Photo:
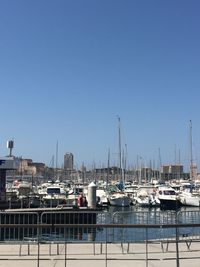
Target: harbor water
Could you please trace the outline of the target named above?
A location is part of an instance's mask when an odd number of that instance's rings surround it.
[[[176,236],[177,227],[161,227],[163,226],[180,224],[186,224],[188,227],[182,227],[179,229],[179,236],[200,236],[200,227],[194,227],[189,224],[198,224],[200,221],[200,211],[199,207],[182,207],[177,210],[163,210],[158,207],[152,208],[148,208],[132,206],[129,207],[109,207],[107,214],[105,213],[103,218],[101,213],[99,216],[99,221],[96,223],[102,223],[102,221],[109,224],[110,223],[124,225],[124,226],[129,225],[141,226],[142,225],[161,225],[159,229],[157,228],[150,228],[126,227],[111,229],[106,229],[100,230],[95,232],[95,240],[106,240],[109,242],[138,242],[142,242],[146,240],[146,239],[150,240],[172,238]],[[85,239],[87,238],[85,235]]]
[[[1,241],[16,241],[33,240],[41,242],[46,242],[50,241],[55,242],[108,242],[112,243],[119,242],[140,242],[156,240],[175,239],[178,233],[179,239],[186,237],[200,237],[200,229],[199,225],[200,219],[200,209],[195,207],[182,207],[177,210],[163,210],[159,208],[146,208],[134,206],[126,207],[117,207],[109,206],[107,209],[101,210],[80,209],[72,210],[66,210],[62,209],[54,210],[51,209],[39,212],[29,209],[25,212],[12,210],[0,213],[0,222],[1,226],[0,237]]]

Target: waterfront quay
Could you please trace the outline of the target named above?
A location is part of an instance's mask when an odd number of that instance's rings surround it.
[[[33,242],[29,244],[0,244],[0,266],[13,267],[27,267],[27,265],[30,267],[80,267],[78,266],[87,267],[105,267],[107,266],[112,267],[131,266],[142,267],[146,266],[159,267],[161,266],[166,267],[168,266],[173,267],[177,266],[186,267],[191,266],[196,267],[200,266],[199,260],[200,244],[195,242],[192,243],[189,249],[185,243],[179,243],[179,257],[177,262],[176,243],[171,243],[163,250],[160,242],[156,242],[148,244],[148,253],[146,253],[146,243],[137,243],[129,244],[113,243],[108,244],[90,243],[60,243],[38,244]]]
[[[103,266],[107,267],[126,266],[155,266],[187,267],[191,264],[195,267],[200,266],[200,211],[191,209],[180,211],[163,211],[159,210],[143,211],[132,210],[111,212],[108,210],[101,211],[79,210],[70,211],[64,210],[57,212],[49,210],[45,211],[41,214],[29,211],[24,212],[9,210],[0,213],[0,266],[28,267],[68,267],[91,266],[99,267]],[[90,221],[86,222],[85,217],[87,213],[89,217],[90,211],[95,217],[95,221]],[[72,223],[72,218],[76,218],[76,223]]]

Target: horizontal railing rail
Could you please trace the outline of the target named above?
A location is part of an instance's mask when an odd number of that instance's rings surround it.
[[[99,249],[101,255],[105,255],[105,267],[109,259],[113,260],[109,249],[109,245],[113,245],[112,250],[120,246],[121,252],[117,249],[117,253],[121,253],[119,260],[125,254],[129,254],[127,260],[134,261],[136,257],[130,257],[137,254],[133,248],[138,243],[142,246],[142,250],[138,254],[138,259],[143,252],[144,256],[141,260],[146,261],[146,267],[149,261],[155,260],[160,261],[160,253],[168,252],[171,246],[173,249],[173,258],[176,262],[176,267],[180,267],[179,262],[186,256],[181,256],[182,244],[186,247],[187,252],[192,252],[191,246],[195,243],[195,252],[198,252],[194,255],[199,261],[200,255],[200,247],[196,245],[200,243],[200,211],[191,211],[159,213],[157,212],[150,214],[146,212],[118,212],[114,213],[84,210],[85,211],[60,211],[57,213],[49,211],[40,213],[34,212],[0,212],[0,244],[13,244],[13,246],[20,246],[20,256],[23,256],[23,246],[28,245],[27,253],[34,256],[31,247],[36,246],[36,266],[40,267],[40,259],[42,252],[42,246],[50,246],[49,251],[49,258],[53,249],[51,246],[56,246],[57,255],[62,256],[62,250],[58,250],[60,245],[65,246],[63,257],[66,265],[67,260],[70,260],[70,253],[67,249],[68,245],[76,245],[93,244],[93,256],[98,254],[95,252]],[[160,252],[156,251],[151,254],[151,244],[158,247],[160,245]],[[86,248],[85,246],[82,252],[81,247],[78,248],[83,260],[87,256],[83,254]],[[167,255],[166,260],[171,260]],[[114,260],[118,260],[117,255]],[[192,254],[191,258],[195,259]]]

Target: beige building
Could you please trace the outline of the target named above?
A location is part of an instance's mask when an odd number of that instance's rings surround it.
[[[196,181],[197,179],[197,175],[198,177],[197,172],[197,165],[193,163],[190,167],[190,178],[192,181]]]
[[[179,180],[183,175],[183,165],[179,164],[173,164],[175,165],[168,164],[170,165],[163,165],[161,168],[161,175],[164,180]]]
[[[45,165],[46,164],[42,163],[33,162],[32,159],[22,159],[20,162],[20,163],[19,167],[18,172],[24,175],[29,175],[44,174],[45,169]]]
[[[32,161],[31,159],[22,159],[20,163],[20,165],[18,171],[23,174],[31,175],[35,175],[37,171],[35,166],[31,166],[30,163],[31,165]]]

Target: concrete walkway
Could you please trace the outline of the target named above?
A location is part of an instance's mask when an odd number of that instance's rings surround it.
[[[0,267],[81,267],[124,267],[122,266],[131,267],[168,267],[166,266],[175,267],[186,267],[190,266],[195,267],[200,267],[200,243],[196,242],[192,242],[189,248],[186,243],[179,243],[178,248],[179,261],[176,260],[177,256],[176,243],[164,244],[161,247],[161,243],[157,242],[149,244],[147,247],[145,243],[129,244],[108,244],[78,243],[58,244],[40,244],[39,246],[35,243],[19,245],[21,244],[0,243]],[[148,262],[147,259],[147,253],[148,255]]]

